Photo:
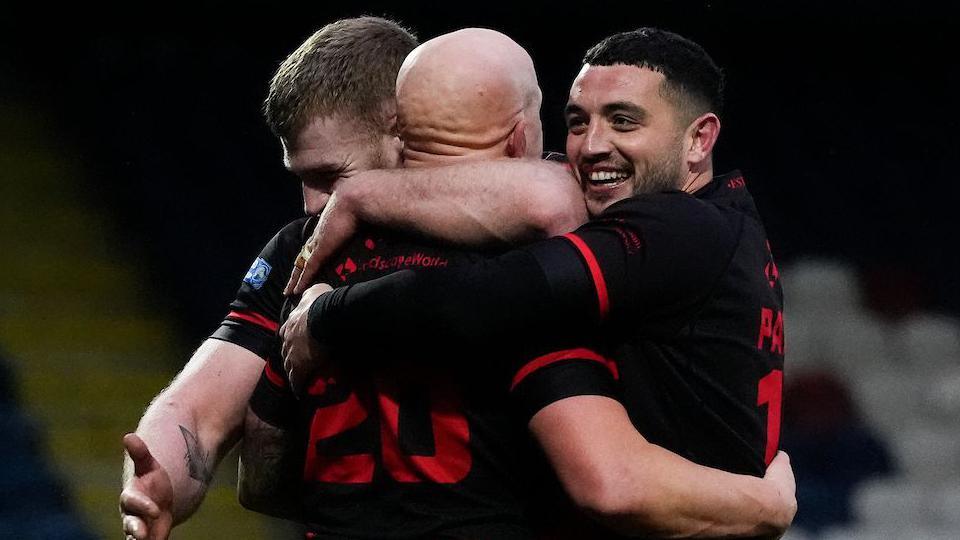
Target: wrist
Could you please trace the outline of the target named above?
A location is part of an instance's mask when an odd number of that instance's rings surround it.
[[[369,200],[373,185],[376,180],[376,171],[367,171],[346,179],[336,192],[338,206],[341,210],[361,219],[364,214],[364,202]]]
[[[764,489],[760,501],[764,503],[764,520],[766,524],[776,532],[783,532],[788,528],[792,521],[795,510],[795,503],[792,505],[790,500],[784,495],[776,484],[764,479],[760,481]]]

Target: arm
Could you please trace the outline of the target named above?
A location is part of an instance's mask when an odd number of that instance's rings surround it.
[[[299,282],[295,292],[302,293],[309,285],[324,262],[353,235],[359,222],[408,231],[453,243],[471,246],[518,244],[569,232],[585,222],[587,215],[580,186],[564,164],[542,160],[503,159],[430,168],[367,171],[342,181],[327,204],[318,225],[308,243],[311,254],[302,275],[292,277],[288,292]]]
[[[301,520],[299,493],[290,487],[299,485],[303,458],[302,445],[297,445],[296,438],[291,430],[275,426],[262,419],[248,406],[241,446],[238,485],[239,501],[245,508],[276,517],[293,520]]]
[[[391,342],[429,333],[431,341],[481,349],[505,340],[522,340],[535,346],[547,346],[556,335],[588,336],[609,319],[614,325],[639,319],[648,325],[657,322],[646,314],[664,311],[676,312],[694,306],[708,292],[727,263],[736,239],[714,213],[702,212],[696,201],[681,195],[669,195],[678,198],[667,216],[658,207],[672,202],[655,200],[620,207],[564,236],[548,239],[494,258],[443,269],[401,271],[379,279],[342,288],[320,296],[309,309],[309,327],[312,337],[335,352],[347,346],[385,350]],[[631,333],[645,330],[631,326]]]
[[[296,418],[298,404],[289,384],[282,374],[277,356],[272,355],[264,366],[262,373],[250,399],[247,409],[242,442],[238,486],[238,491],[241,504],[248,509],[277,517],[294,520],[302,520],[300,490],[306,446],[306,442],[292,420]]]
[[[164,538],[170,527],[184,521],[197,509],[205,494],[217,464],[237,440],[246,406],[263,366],[263,360],[243,347],[224,341],[208,339],[196,352],[174,381],[155,398],[142,417],[136,432],[137,437],[124,440],[129,453],[124,460],[123,490],[120,499],[125,531],[138,539],[147,538],[149,526],[156,524],[159,529],[150,533]]]
[[[582,395],[556,401],[537,412],[528,425],[544,450],[565,489],[577,505],[604,524],[624,534],[645,534],[663,537],[706,537],[780,535],[787,529],[796,511],[795,488],[788,458],[782,452],[771,466],[765,479],[724,472],[695,464],[658,446],[649,443],[635,429],[621,403],[604,396]]]

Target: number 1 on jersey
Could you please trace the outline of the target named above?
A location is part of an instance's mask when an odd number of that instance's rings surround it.
[[[782,396],[783,374],[782,370],[773,370],[761,379],[758,384],[757,406],[767,405],[767,426],[765,453],[765,462],[768,466],[778,451],[780,434],[782,405]]]

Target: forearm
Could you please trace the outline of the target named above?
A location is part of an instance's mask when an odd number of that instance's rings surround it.
[[[495,343],[521,340],[532,347],[554,339],[557,333],[584,334],[595,328],[598,320],[590,306],[597,304],[591,292],[580,294],[575,286],[562,291],[563,297],[557,298],[545,280],[538,264],[524,251],[507,255],[468,267],[425,271],[401,271],[385,277],[330,292],[317,299],[311,307],[308,321],[311,334],[321,343],[329,347],[334,357],[342,350],[351,350],[351,359],[359,356],[389,362],[397,355],[359,355],[358,350],[373,353],[387,351],[393,343],[427,333],[436,351],[447,352],[452,347],[468,349],[481,354],[495,352]],[[434,359],[423,354],[420,360]],[[589,306],[581,309],[583,302]]]
[[[195,413],[177,399],[176,393],[164,391],[154,401],[146,411],[137,428],[136,432],[148,446],[156,459],[169,475],[173,490],[173,501],[172,512],[175,524],[183,522],[196,511],[203,499],[217,464],[232,443],[224,440],[215,451],[210,452],[211,441],[203,442],[198,435],[199,430]],[[133,475],[133,464],[129,457],[124,458],[124,483]]]
[[[783,498],[776,488],[762,479],[746,475],[738,475],[698,465],[655,445],[644,443],[632,462],[617,480],[623,483],[611,491],[618,500],[610,501],[606,511],[600,518],[608,525],[625,533],[643,533],[669,538],[705,538],[758,536],[782,534],[791,521],[776,505]]]
[[[291,431],[272,425],[264,421],[248,408],[241,448],[238,486],[239,500],[245,508],[284,519],[301,520],[302,516],[298,489],[303,459],[302,449],[296,443],[296,439]]]
[[[453,243],[475,246],[498,244],[515,244],[569,232],[587,220],[587,216],[582,194],[575,180],[564,165],[540,160],[504,159],[440,167],[371,171],[345,182],[338,195],[362,222],[406,230]]]
[[[601,396],[581,395],[554,402],[536,413],[530,421],[530,430],[541,445],[568,494],[586,512],[605,525],[624,534],[679,538],[750,536],[782,533],[792,518],[788,501],[793,494],[781,494],[773,481],[719,471],[698,465],[649,442],[635,429],[622,405],[615,400]]]
[[[141,419],[137,431],[155,458],[168,474],[173,488],[173,515],[175,523],[180,523],[196,511],[204,496],[217,466],[240,436],[246,404],[263,367],[263,361],[253,353],[233,343],[211,339],[204,342],[174,381],[153,400]],[[132,473],[130,458],[125,458],[124,483]]]

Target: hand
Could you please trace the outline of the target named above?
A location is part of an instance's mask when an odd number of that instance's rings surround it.
[[[296,308],[291,312],[289,317],[280,329],[279,333],[283,341],[282,350],[284,365],[291,387],[295,394],[300,395],[305,382],[310,380],[323,364],[322,349],[310,333],[308,325],[308,318],[310,306],[322,294],[332,290],[331,286],[322,283],[314,285],[306,290]]]
[[[329,199],[312,234],[305,244],[298,259],[284,292],[285,295],[302,294],[313,280],[323,264],[355,234],[358,221],[350,205],[344,202],[348,199],[334,192]],[[344,190],[344,186],[338,186],[338,190]]]
[[[792,522],[797,510],[796,491],[796,483],[789,457],[785,452],[779,451],[767,469],[764,480],[772,482],[777,489],[780,497],[778,503],[779,509],[777,523],[784,532]]]
[[[134,474],[125,484],[120,496],[120,509],[124,533],[130,538],[138,540],[166,540],[169,536],[173,521],[172,509],[173,499],[173,488],[168,473],[153,457],[144,441],[137,434],[129,433],[123,439],[123,444],[134,465]]]

